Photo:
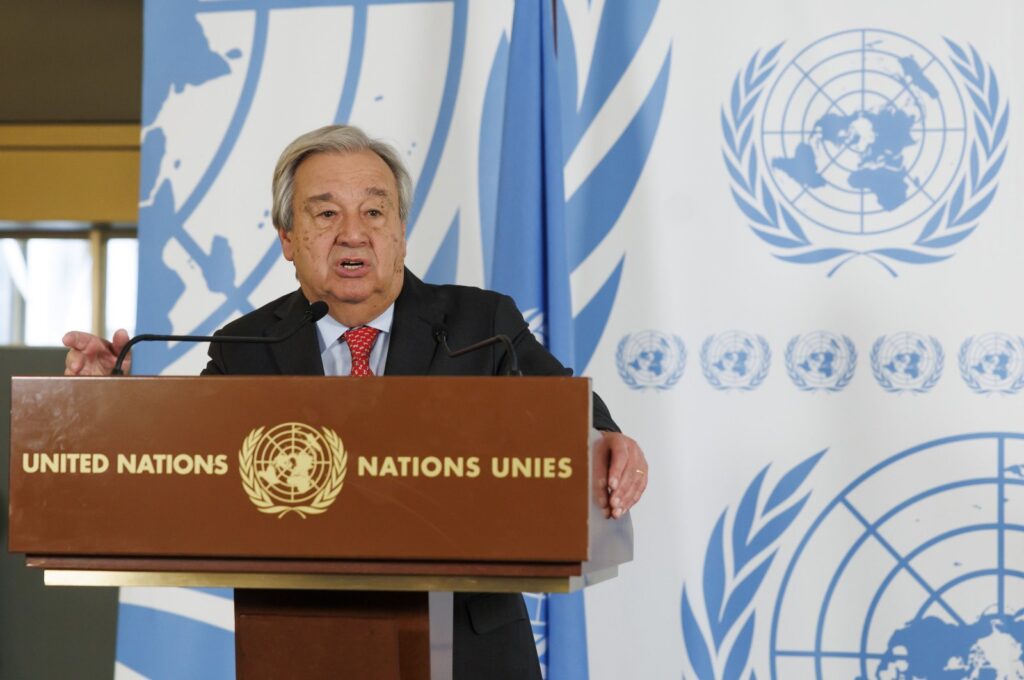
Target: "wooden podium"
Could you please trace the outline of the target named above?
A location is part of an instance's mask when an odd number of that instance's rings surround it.
[[[616,575],[617,565],[632,559],[632,531],[628,520],[607,520],[595,501],[595,482],[606,477],[607,460],[592,454],[590,380],[575,378],[388,377],[380,378],[262,377],[134,378],[13,378],[12,387],[9,550],[26,553],[28,566],[44,569],[48,585],[235,587],[236,655],[238,678],[338,677],[411,678],[450,677],[451,607],[451,592],[568,592]]]

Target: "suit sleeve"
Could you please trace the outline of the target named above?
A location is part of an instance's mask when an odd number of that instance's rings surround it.
[[[227,374],[223,360],[223,347],[221,343],[211,342],[208,349],[209,360],[206,367],[202,371],[200,375],[204,376],[211,375],[223,375]],[[217,331],[215,335],[221,332]]]
[[[514,302],[510,297],[502,295],[499,300],[495,317],[495,334],[505,334],[511,339],[519,361],[519,367],[524,375],[541,376],[573,376],[572,370],[565,367],[537,340]],[[596,429],[605,431],[620,432],[606,405],[596,392],[592,392],[593,410],[593,424]],[[497,360],[496,373],[505,359],[504,352],[500,352]]]

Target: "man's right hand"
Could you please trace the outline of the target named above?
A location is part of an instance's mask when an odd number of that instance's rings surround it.
[[[111,341],[84,332],[72,331],[65,334],[61,342],[70,349],[65,360],[65,375],[70,376],[84,375],[89,376],[103,376],[110,375],[120,352],[130,339],[126,329],[117,329]],[[122,366],[125,373],[129,372],[131,360],[130,353]]]

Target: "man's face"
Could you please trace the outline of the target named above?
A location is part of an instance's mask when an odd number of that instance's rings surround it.
[[[285,258],[294,263],[301,287],[309,301],[322,300],[328,303],[332,316],[348,326],[367,323],[384,311],[397,297],[401,289],[406,248],[405,227],[399,218],[398,191],[394,176],[385,162],[370,150],[349,153],[318,153],[304,159],[295,172],[293,200],[293,227],[290,232],[278,231]]]

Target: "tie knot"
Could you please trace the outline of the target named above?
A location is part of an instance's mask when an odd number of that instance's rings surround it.
[[[362,326],[346,331],[342,336],[350,351],[352,359],[352,369],[350,375],[355,376],[366,376],[373,375],[369,365],[369,358],[376,338],[380,331],[374,327]]]

